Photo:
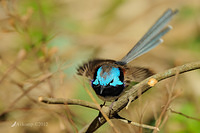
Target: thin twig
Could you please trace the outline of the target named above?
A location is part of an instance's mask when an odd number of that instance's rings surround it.
[[[162,121],[162,120],[166,113],[168,108],[172,102],[173,101],[172,97],[173,99],[173,92],[175,88],[175,84],[176,85],[179,74],[179,71],[176,71],[176,73],[172,86],[170,91],[167,87],[168,93],[168,98],[166,103],[159,117],[156,121],[156,127],[158,128],[160,125]],[[159,131],[154,130],[154,132],[152,133],[156,133]]]
[[[89,102],[77,99],[70,99],[56,98],[39,97],[38,100],[41,102],[48,104],[57,104],[72,105],[78,105],[86,107],[97,110],[99,110],[96,105],[96,104]]]
[[[138,127],[145,128],[159,131],[159,128],[152,126],[144,124],[141,124],[136,122],[131,121],[131,122],[127,124],[130,124]],[[119,120],[125,123],[127,123],[127,121],[128,120],[120,119]]]
[[[20,83],[11,78],[10,80],[12,81],[10,82],[18,86],[20,90],[24,93],[26,91],[23,87],[23,84]],[[27,94],[26,97],[31,101],[35,103],[38,102],[36,100],[32,98]]]
[[[167,108],[173,113],[178,114],[187,118],[195,120],[200,121],[200,119],[198,118],[192,117],[185,114],[181,112],[176,111],[170,108]]]
[[[22,70],[16,66],[16,68],[15,69],[21,74],[27,78],[30,78],[30,75],[29,75]],[[4,59],[1,58],[4,64],[9,65],[7,66],[11,66],[11,64],[8,60]]]
[[[6,77],[14,71],[21,62],[25,59],[26,55],[26,51],[23,49],[21,50],[20,50],[16,59],[12,65],[10,65],[10,66],[3,75],[0,80],[0,83],[2,83],[5,78],[6,80]]]
[[[101,113],[108,123],[112,128],[115,133],[119,133],[119,132],[114,126],[114,125],[110,120],[107,113],[106,115],[103,110],[102,111],[102,107],[101,109],[98,103],[92,94],[85,85],[84,83],[86,82],[82,83],[84,84],[82,84],[84,88],[89,95],[92,100],[98,108]],[[108,110],[108,107],[107,108]]]
[[[40,84],[42,83],[48,78],[52,77],[53,74],[51,73],[44,75],[38,79],[38,81],[31,86],[26,90],[18,97],[11,103],[5,111],[0,114],[0,116],[6,112],[11,110],[17,102],[25,96],[32,90]]]

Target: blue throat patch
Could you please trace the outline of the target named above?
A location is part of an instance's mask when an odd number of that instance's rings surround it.
[[[101,65],[101,67],[97,70],[97,74],[96,78],[93,82],[94,85],[100,85],[105,86],[109,85],[114,86],[121,85],[124,83],[122,82],[121,82],[119,78],[120,74],[120,69],[118,68],[112,67],[109,73],[105,72],[104,72],[101,77],[101,74],[103,70]]]

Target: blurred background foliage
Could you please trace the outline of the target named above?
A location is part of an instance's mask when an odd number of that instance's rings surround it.
[[[93,102],[82,85],[85,84],[93,94],[100,104],[103,103],[96,96],[90,87],[86,80],[76,75],[76,68],[82,63],[93,58],[105,58],[118,60],[125,55],[164,11],[168,8],[178,9],[179,11],[170,24],[175,28],[164,37],[164,43],[148,53],[130,63],[130,65],[142,66],[150,68],[156,72],[161,72],[167,69],[186,63],[199,60],[200,54],[200,5],[199,0],[112,0],[83,0],[8,0],[0,0],[0,113],[0,128],[1,132],[13,133],[18,132],[24,133],[37,132],[47,133],[62,132],[77,132],[96,117],[98,112],[90,109],[78,106],[72,106],[50,105],[39,103],[37,99],[40,96],[62,98],[75,98]],[[158,84],[131,105],[128,110],[124,110],[120,112],[121,115],[133,121],[153,125],[160,115],[162,108],[167,102],[168,96],[175,78],[170,78]],[[179,96],[169,105],[172,109],[200,119],[200,83],[200,70],[192,72],[179,75],[173,93]],[[200,122],[185,117],[181,115],[172,113],[169,111],[165,113],[160,129],[162,133],[197,133],[200,129]],[[116,120],[113,120],[115,127],[121,132],[151,132],[151,130],[143,129],[125,124]],[[96,132],[114,132],[107,123]],[[25,125],[36,122],[47,123],[47,125],[35,125],[31,127]],[[15,121],[24,125],[11,126]]]

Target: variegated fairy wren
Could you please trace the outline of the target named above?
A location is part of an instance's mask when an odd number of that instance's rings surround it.
[[[129,83],[133,81],[135,82],[139,82],[143,80],[152,75],[153,75],[153,72],[147,68],[137,67],[128,66],[127,64],[136,58],[140,56],[154,48],[158,45],[162,43],[164,41],[160,38],[163,36],[170,30],[173,28],[167,24],[177,12],[177,10],[168,9],[156,22],[147,32],[125,56],[119,61],[112,60],[106,59],[94,59],[84,64],[77,69],[77,74],[82,76],[86,76],[90,81],[91,85],[98,97],[104,101],[104,102],[108,101],[112,101],[116,100],[129,85]]]

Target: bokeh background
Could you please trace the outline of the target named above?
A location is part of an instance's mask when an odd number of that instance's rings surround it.
[[[73,106],[51,105],[38,102],[38,96],[61,98],[69,98],[85,100],[93,102],[83,86],[83,84],[89,85],[85,79],[76,75],[76,68],[83,63],[94,58],[102,58],[119,60],[125,55],[167,8],[178,9],[179,12],[170,23],[175,28],[163,37],[164,43],[159,46],[148,53],[131,62],[130,65],[140,66],[150,68],[157,73],[182,64],[200,60],[200,0],[105,0],[21,0],[0,0],[0,115],[0,131],[10,133],[34,133],[38,132],[45,133],[70,133],[77,132],[90,122],[98,115],[98,111],[78,106]],[[172,78],[162,81],[129,106],[128,110],[122,110],[119,114],[133,121],[150,125],[155,125],[156,120],[160,117],[164,106],[166,105],[170,95],[177,97],[170,103],[169,107],[174,110],[196,118],[200,118],[200,70],[190,72],[179,75],[176,81]],[[160,133],[198,133],[200,130],[200,122],[171,112],[169,109],[161,118]],[[152,132],[152,130],[144,129],[125,124],[117,120],[113,120],[116,129],[120,132]],[[108,123],[95,132],[114,132]],[[92,89],[87,87],[100,104],[103,102],[97,98]],[[12,127],[15,122],[16,125]]]

